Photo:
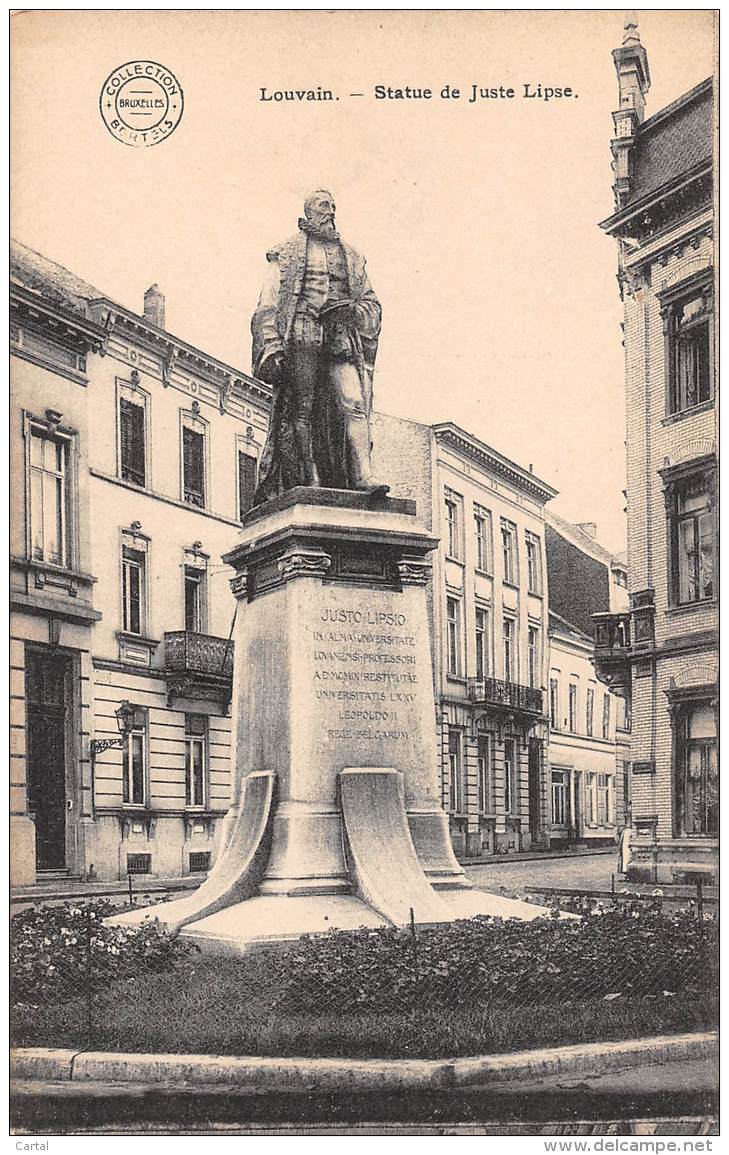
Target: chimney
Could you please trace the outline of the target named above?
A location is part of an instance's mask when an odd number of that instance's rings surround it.
[[[161,293],[157,284],[155,283],[144,293],[144,319],[161,329],[165,329],[165,296]]]
[[[650,87],[650,74],[646,51],[641,44],[636,15],[632,11],[626,15],[621,48],[614,49],[612,53],[618,81],[619,107],[613,114],[615,136],[612,141],[615,201],[617,210],[623,207],[629,198],[631,174],[630,152],[645,114],[645,99]]]
[[[594,540],[597,538],[597,527],[596,523],[590,522],[586,522],[584,523],[576,523],[579,530],[587,536]]]

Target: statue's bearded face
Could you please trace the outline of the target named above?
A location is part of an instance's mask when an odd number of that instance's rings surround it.
[[[316,231],[326,235],[335,236],[335,214],[336,208],[332,194],[325,190],[317,190],[309,195],[306,199],[304,207],[305,217]]]

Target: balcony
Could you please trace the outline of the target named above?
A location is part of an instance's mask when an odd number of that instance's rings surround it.
[[[520,684],[493,678],[468,679],[468,697],[473,702],[505,711],[532,717],[541,717],[543,713],[542,690]]]
[[[168,702],[175,698],[184,698],[211,701],[227,705],[231,699],[234,643],[230,640],[205,634],[183,631],[174,631],[164,633],[164,664],[168,685]]]
[[[624,693],[628,691],[630,684],[629,654],[630,650],[630,613],[598,613],[592,615],[594,634],[594,664],[597,676],[602,682],[618,693]]]

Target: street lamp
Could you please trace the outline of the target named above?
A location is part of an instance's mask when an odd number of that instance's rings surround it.
[[[125,738],[131,731],[133,724],[135,709],[126,699],[120,705],[115,712],[118,727],[121,737],[101,740],[93,739],[90,744],[90,750],[92,757],[110,748],[123,746]]]

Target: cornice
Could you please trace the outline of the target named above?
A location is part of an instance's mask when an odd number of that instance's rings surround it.
[[[599,223],[599,227],[611,235],[620,235],[629,223],[636,221],[658,205],[683,192],[696,183],[712,176],[712,159],[707,157],[685,172],[665,183],[639,199],[624,206]]]
[[[482,468],[506,480],[516,488],[543,503],[558,495],[557,490],[478,440],[452,423],[443,423],[431,426],[437,441],[454,449],[463,456],[473,461]]]
[[[256,401],[270,407],[273,392],[266,384],[207,354],[170,333],[161,329],[109,299],[102,297],[89,302],[89,307],[103,322],[103,328],[107,341],[113,330],[121,331],[154,353],[162,353],[167,366],[167,384],[172,365],[183,365],[190,368],[195,374],[221,389],[221,409],[232,391],[237,390],[245,399]]]
[[[80,316],[21,286],[11,283],[10,290],[10,308],[20,324],[26,324],[36,330],[44,333],[58,343],[87,351],[103,353],[105,344],[105,332],[103,327],[96,322]]]

